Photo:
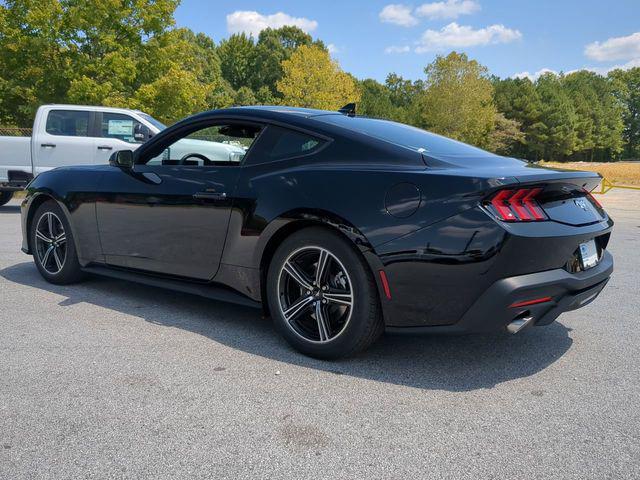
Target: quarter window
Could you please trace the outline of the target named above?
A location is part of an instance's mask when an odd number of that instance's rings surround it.
[[[46,132],[51,135],[68,136],[77,136],[84,137],[88,136],[88,129],[90,112],[86,111],[58,110],[51,110],[47,117],[46,128]]]
[[[267,149],[268,157],[272,160],[276,160],[309,154],[318,148],[321,144],[321,140],[315,137],[299,132],[272,126],[270,129],[272,143],[271,148]]]

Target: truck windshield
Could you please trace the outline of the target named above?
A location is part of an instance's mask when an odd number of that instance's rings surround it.
[[[140,116],[147,121],[157,128],[160,132],[161,131],[167,128],[163,123],[157,120],[149,115],[145,113],[139,113]]]

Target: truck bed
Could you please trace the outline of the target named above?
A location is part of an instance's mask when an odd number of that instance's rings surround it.
[[[0,136],[0,188],[3,184],[7,184],[12,180],[8,172],[19,172],[31,175],[32,171],[31,156],[31,137],[5,136]],[[24,178],[24,175],[14,175],[13,176]]]

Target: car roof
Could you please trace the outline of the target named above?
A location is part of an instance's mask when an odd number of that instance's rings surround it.
[[[237,107],[240,109],[247,111],[253,110],[271,112],[283,114],[287,114],[306,117],[311,117],[321,115],[334,114],[338,114],[338,112],[318,109],[299,107],[268,105],[260,106],[249,106]]]
[[[53,103],[51,104],[44,104],[40,106],[43,107],[63,108],[71,110],[81,110],[107,112],[116,112],[114,113],[124,112],[140,114],[146,114],[142,111],[137,109],[131,109],[123,107],[112,107],[93,105],[64,104],[57,104]]]

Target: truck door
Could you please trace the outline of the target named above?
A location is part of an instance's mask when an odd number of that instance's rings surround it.
[[[94,160],[95,139],[89,136],[94,116],[93,112],[86,110],[76,110],[68,108],[54,108],[43,113],[47,116],[34,126],[32,142],[32,157],[35,175],[60,166],[92,164]]]
[[[96,145],[94,155],[94,163],[99,164],[107,164],[112,153],[121,150],[134,150],[147,140],[150,136],[149,128],[131,116],[126,114],[107,112],[96,112]]]

